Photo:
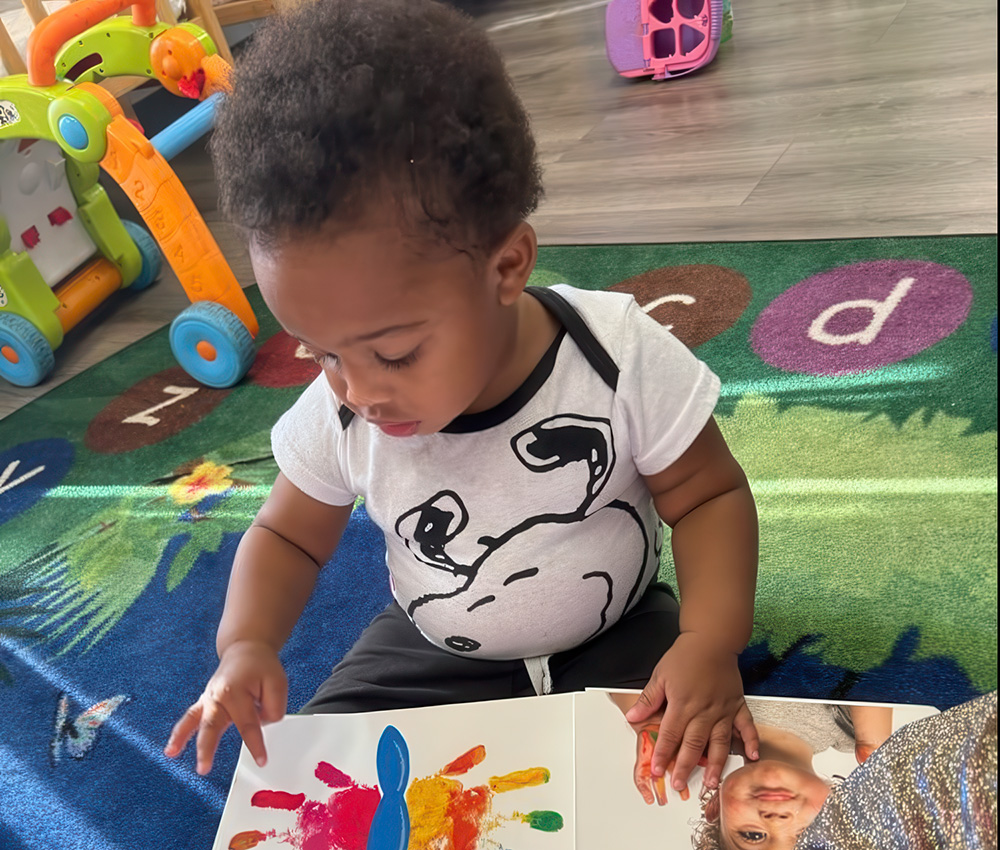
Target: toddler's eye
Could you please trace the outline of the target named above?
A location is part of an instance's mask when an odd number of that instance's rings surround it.
[[[337,369],[339,366],[339,359],[337,355],[330,353],[322,353],[311,351],[309,352],[312,357],[321,367],[329,369]]]
[[[376,353],[375,358],[382,367],[388,370],[393,371],[413,365],[418,358],[419,347],[403,357],[393,359],[385,358]]]
[[[745,842],[755,844],[763,842],[767,837],[766,833],[758,831],[741,831],[737,833]]]

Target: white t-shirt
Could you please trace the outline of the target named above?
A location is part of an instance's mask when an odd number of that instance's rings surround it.
[[[663,529],[642,476],[663,471],[687,449],[710,418],[719,393],[719,379],[676,338],[642,311],[629,294],[579,290],[562,285],[546,289],[530,289],[565,326],[530,376],[511,397],[490,410],[458,417],[440,433],[402,438],[389,437],[343,408],[323,376],[317,378],[272,429],[273,454],[284,475],[305,493],[328,504],[346,505],[363,495],[369,516],[385,533],[393,596],[429,641],[451,652],[487,659],[515,659],[547,655],[574,647],[611,627],[638,599],[657,573]]]

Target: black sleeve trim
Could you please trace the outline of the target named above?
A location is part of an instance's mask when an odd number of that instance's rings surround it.
[[[591,365],[612,391],[616,391],[620,369],[592,332],[575,308],[559,293],[549,288],[532,286],[524,290],[537,298],[564,326],[573,340]]]

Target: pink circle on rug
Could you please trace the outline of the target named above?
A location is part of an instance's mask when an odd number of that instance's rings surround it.
[[[953,333],[966,319],[972,302],[972,289],[967,279],[954,268],[927,261],[884,260],[862,262],[832,269],[807,278],[779,295],[759,316],[751,333],[751,347],[764,361],[782,370],[818,375],[840,375],[869,371],[913,356]]]

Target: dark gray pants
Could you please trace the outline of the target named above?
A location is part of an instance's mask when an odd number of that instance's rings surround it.
[[[348,713],[529,696],[535,693],[523,660],[495,661],[458,656],[434,646],[424,638],[395,601],[375,618],[300,713]],[[578,691],[588,687],[643,688],[646,684],[654,667],[679,634],[679,606],[669,586],[653,582],[636,605],[610,629],[579,647],[552,655],[549,661],[553,693]]]

